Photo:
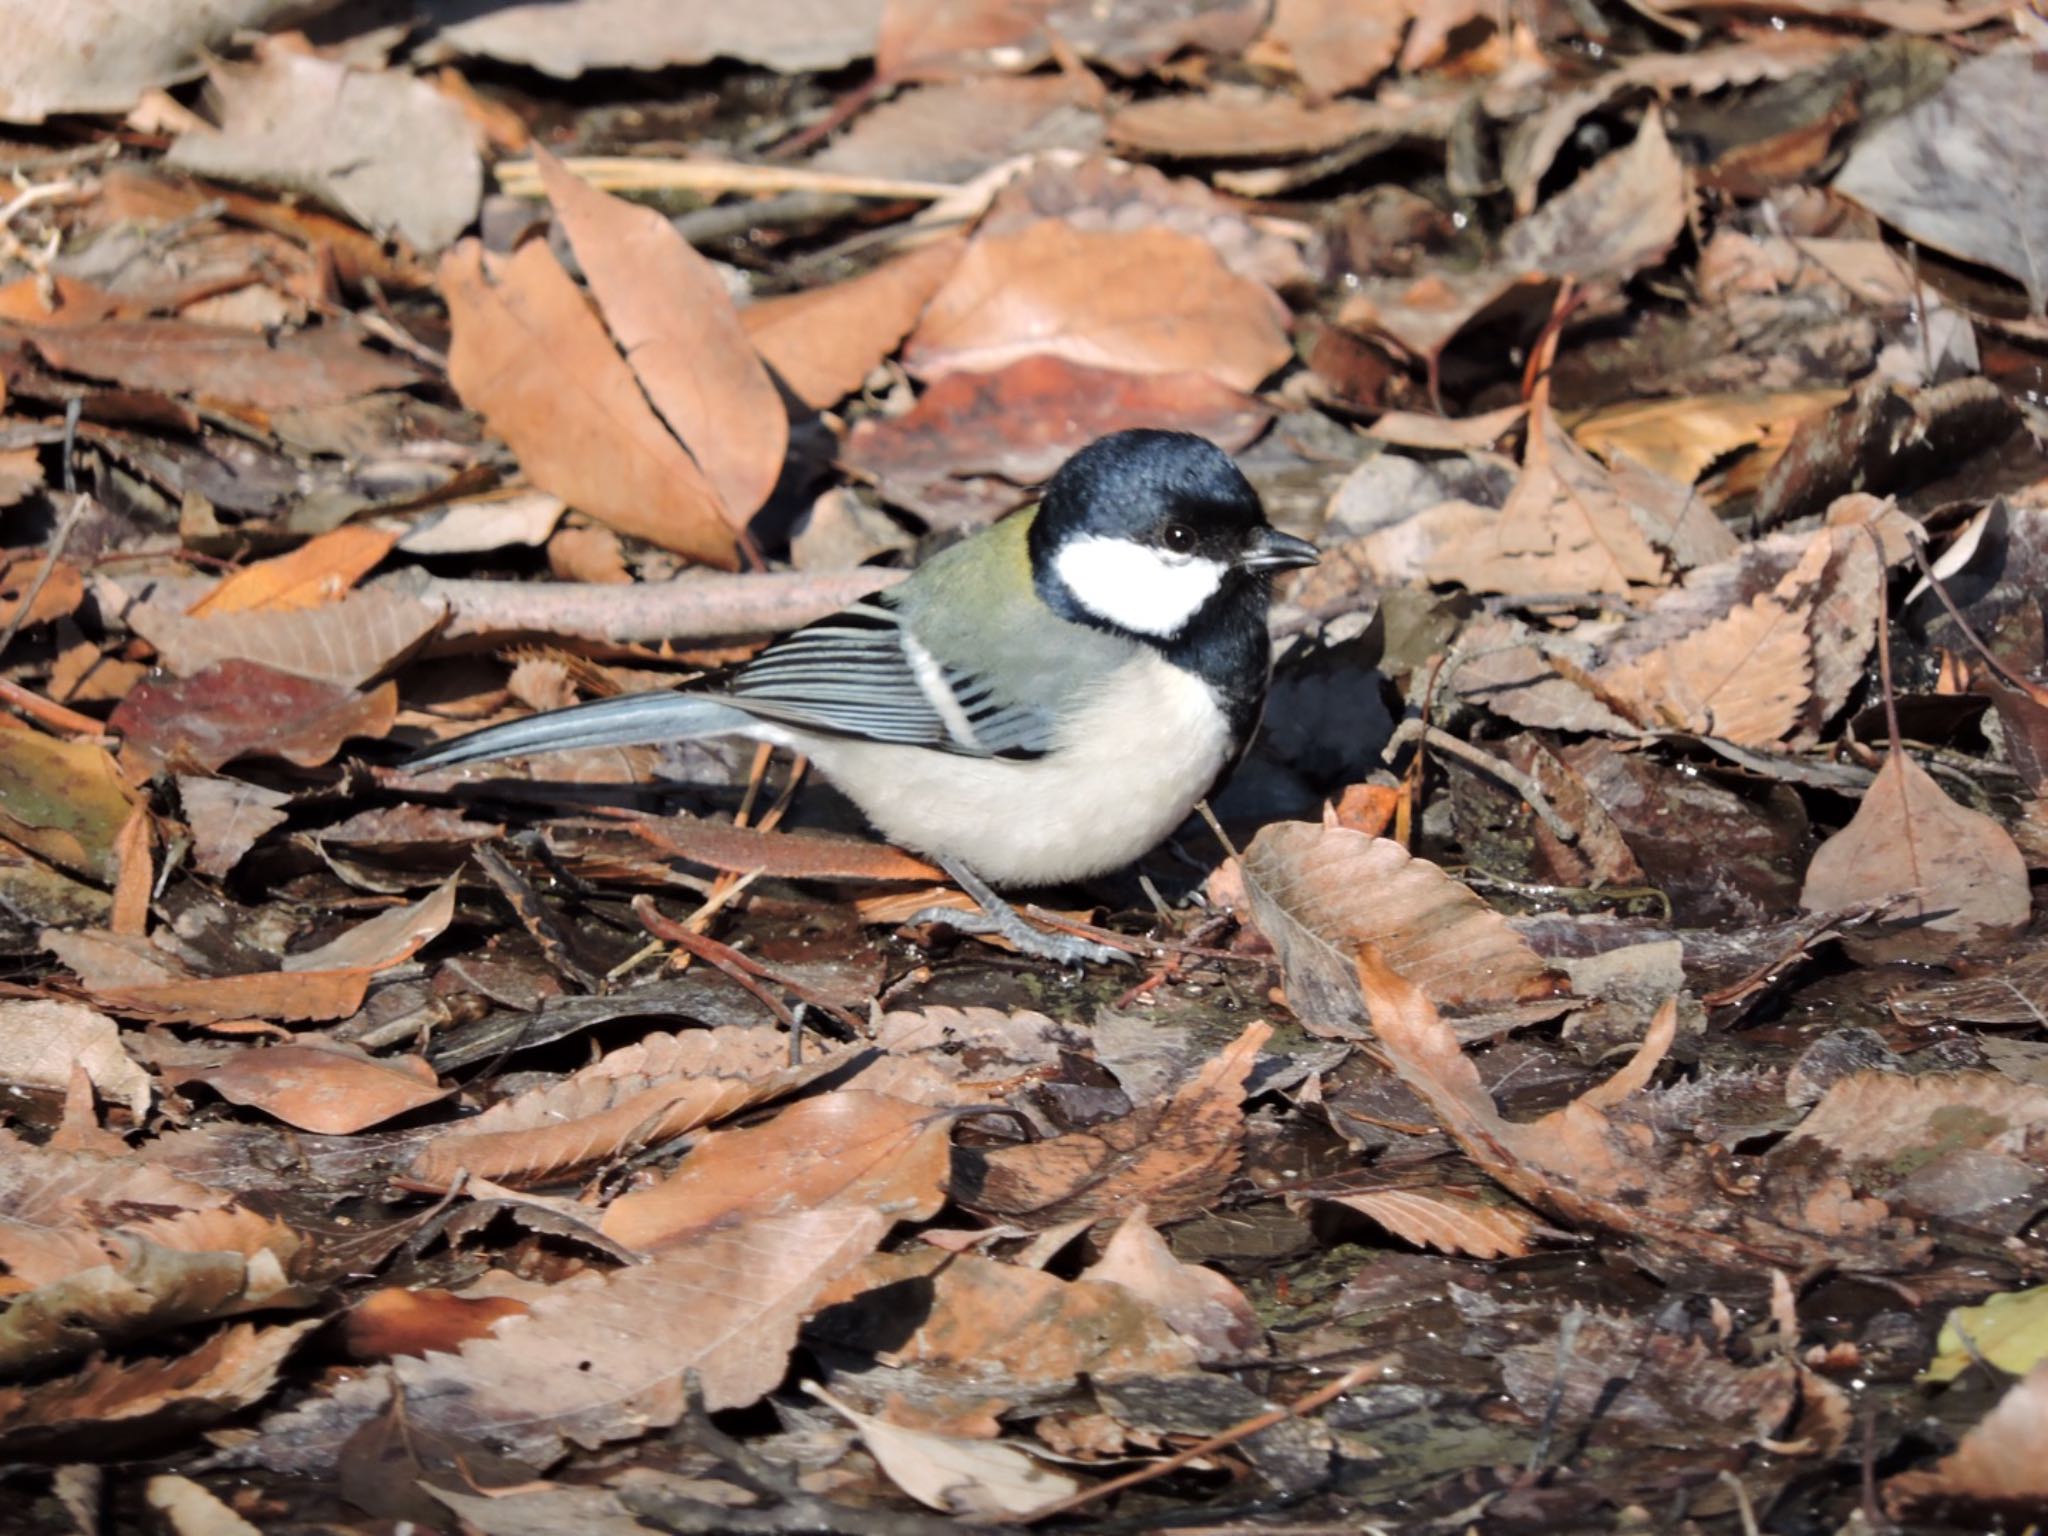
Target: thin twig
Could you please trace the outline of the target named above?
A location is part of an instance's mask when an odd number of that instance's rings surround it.
[[[704,160],[680,160],[645,157],[570,156],[562,160],[564,168],[590,184],[613,192],[688,191],[710,196],[801,191],[877,199],[935,201],[959,190],[949,183],[837,173],[795,165],[754,165]],[[495,171],[503,191],[515,196],[539,197],[542,190],[538,167],[531,159],[501,163]]]
[[[996,1524],[1031,1524],[1087,1506],[1105,1497],[1156,1480],[1199,1459],[1239,1443],[1268,1428],[1315,1411],[1382,1372],[1390,1361],[1376,1358],[1357,1365],[1338,1378],[1293,1403],[1268,1410],[1161,1461],[1026,1512],[993,1517]]]
[[[1568,845],[1576,843],[1579,832],[1558,813],[1531,777],[1509,764],[1462,741],[1448,732],[1415,719],[1402,721],[1389,742],[1384,755],[1390,756],[1400,748],[1419,739],[1435,750],[1456,758],[1514,790],[1526,801],[1555,837]]]
[[[18,606],[0,635],[0,658],[4,656],[26,621],[38,597],[60,562],[63,550],[88,503],[88,498],[74,495],[59,520],[53,535],[48,554],[41,569],[18,601]]]
[[[815,991],[780,974],[726,945],[696,932],[662,915],[649,896],[641,895],[631,904],[646,930],[719,968],[764,1002],[770,1001],[758,982],[771,982],[826,1014],[857,1035],[862,1032],[860,1021]],[[777,1000],[769,1005],[783,1023],[793,1025],[794,1019]]]

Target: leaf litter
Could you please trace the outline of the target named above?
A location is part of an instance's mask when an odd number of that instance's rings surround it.
[[[1576,9],[1510,25],[1465,2],[763,3],[689,8],[620,0],[458,9],[401,31],[352,7],[1,5],[16,45],[0,66],[0,1078],[0,1435],[25,1531],[71,1531],[82,1480],[184,1528],[670,1529],[1584,1528],[1587,1516],[1707,1529],[1977,1528],[2039,1509],[2048,1056],[2036,892],[2048,859],[2048,483],[2040,182],[2026,157],[2048,37],[2025,8],[1898,0]],[[1106,925],[1139,966],[1068,976],[932,924],[940,872],[878,842],[796,763],[713,742],[410,778],[404,753],[474,723],[710,674],[1018,506],[1083,442],[1140,424],[1196,431],[1238,455],[1277,523],[1322,545],[1324,565],[1278,584],[1268,727],[1213,808],[1130,874],[1049,895],[1049,920]]]

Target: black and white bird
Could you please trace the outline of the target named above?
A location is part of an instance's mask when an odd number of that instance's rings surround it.
[[[556,750],[738,735],[806,754],[892,842],[936,860],[984,908],[985,923],[945,913],[952,924],[1000,933],[1023,949],[1069,963],[1108,957],[1102,946],[1033,928],[989,888],[1057,885],[1127,866],[1162,841],[1237,761],[1259,723],[1272,664],[1267,617],[1271,574],[1318,561],[1316,546],[1270,527],[1256,493],[1226,453],[1190,433],[1133,429],[1102,438],[1069,458],[1034,505],[939,553],[903,582],[777,640],[712,691],[658,691],[591,702],[476,731],[415,757],[409,767],[435,767]]]

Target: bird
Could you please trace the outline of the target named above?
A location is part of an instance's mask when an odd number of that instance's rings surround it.
[[[958,930],[998,934],[1025,953],[1070,965],[1129,957],[1075,935],[1049,933],[1028,923],[992,887],[1037,888],[1087,879],[1129,865],[1164,840],[1238,762],[1258,729],[1273,662],[1267,622],[1272,575],[1318,562],[1315,544],[1271,527],[1255,490],[1229,455],[1204,438],[1177,430],[1126,429],[1075,451],[1047,481],[1037,502],[935,554],[903,581],[779,638],[716,684],[606,698],[484,728],[418,753],[406,766],[419,770],[567,749],[739,736],[803,753],[889,841],[938,862],[982,911],[933,913]]]

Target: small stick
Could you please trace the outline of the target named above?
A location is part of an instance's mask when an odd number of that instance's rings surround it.
[[[1161,1461],[1029,1511],[993,1516],[990,1523],[999,1525],[1032,1524],[1089,1505],[1109,1495],[1151,1482],[1218,1450],[1225,1449],[1280,1423],[1312,1413],[1381,1372],[1389,1362],[1383,1358],[1363,1362],[1338,1378],[1293,1403],[1268,1410]]]
[[[78,713],[5,678],[0,678],[0,701],[17,709],[50,729],[94,739],[106,739],[106,729],[103,723]]]
[[[1412,719],[1403,722],[1395,731],[1386,750],[1390,753],[1418,738],[1437,751],[1456,758],[1503,783],[1523,797],[1554,836],[1569,846],[1578,840],[1578,831],[1557,812],[1531,777],[1509,764],[1462,741],[1442,729]]]
[[[20,599],[15,612],[0,635],[0,657],[4,655],[23,626],[37,599],[59,563],[65,546],[82,515],[89,498],[73,495],[55,529],[48,554],[40,570]],[[65,458],[67,480],[69,476],[70,456],[67,451]]]
[[[810,988],[784,977],[728,946],[679,924],[661,914],[650,897],[643,895],[634,899],[632,908],[649,932],[712,964],[767,1001],[754,979],[770,981],[826,1014],[857,1035],[861,1033],[860,1021]],[[794,1023],[791,1016],[778,1001],[770,1006],[784,1023]]]

